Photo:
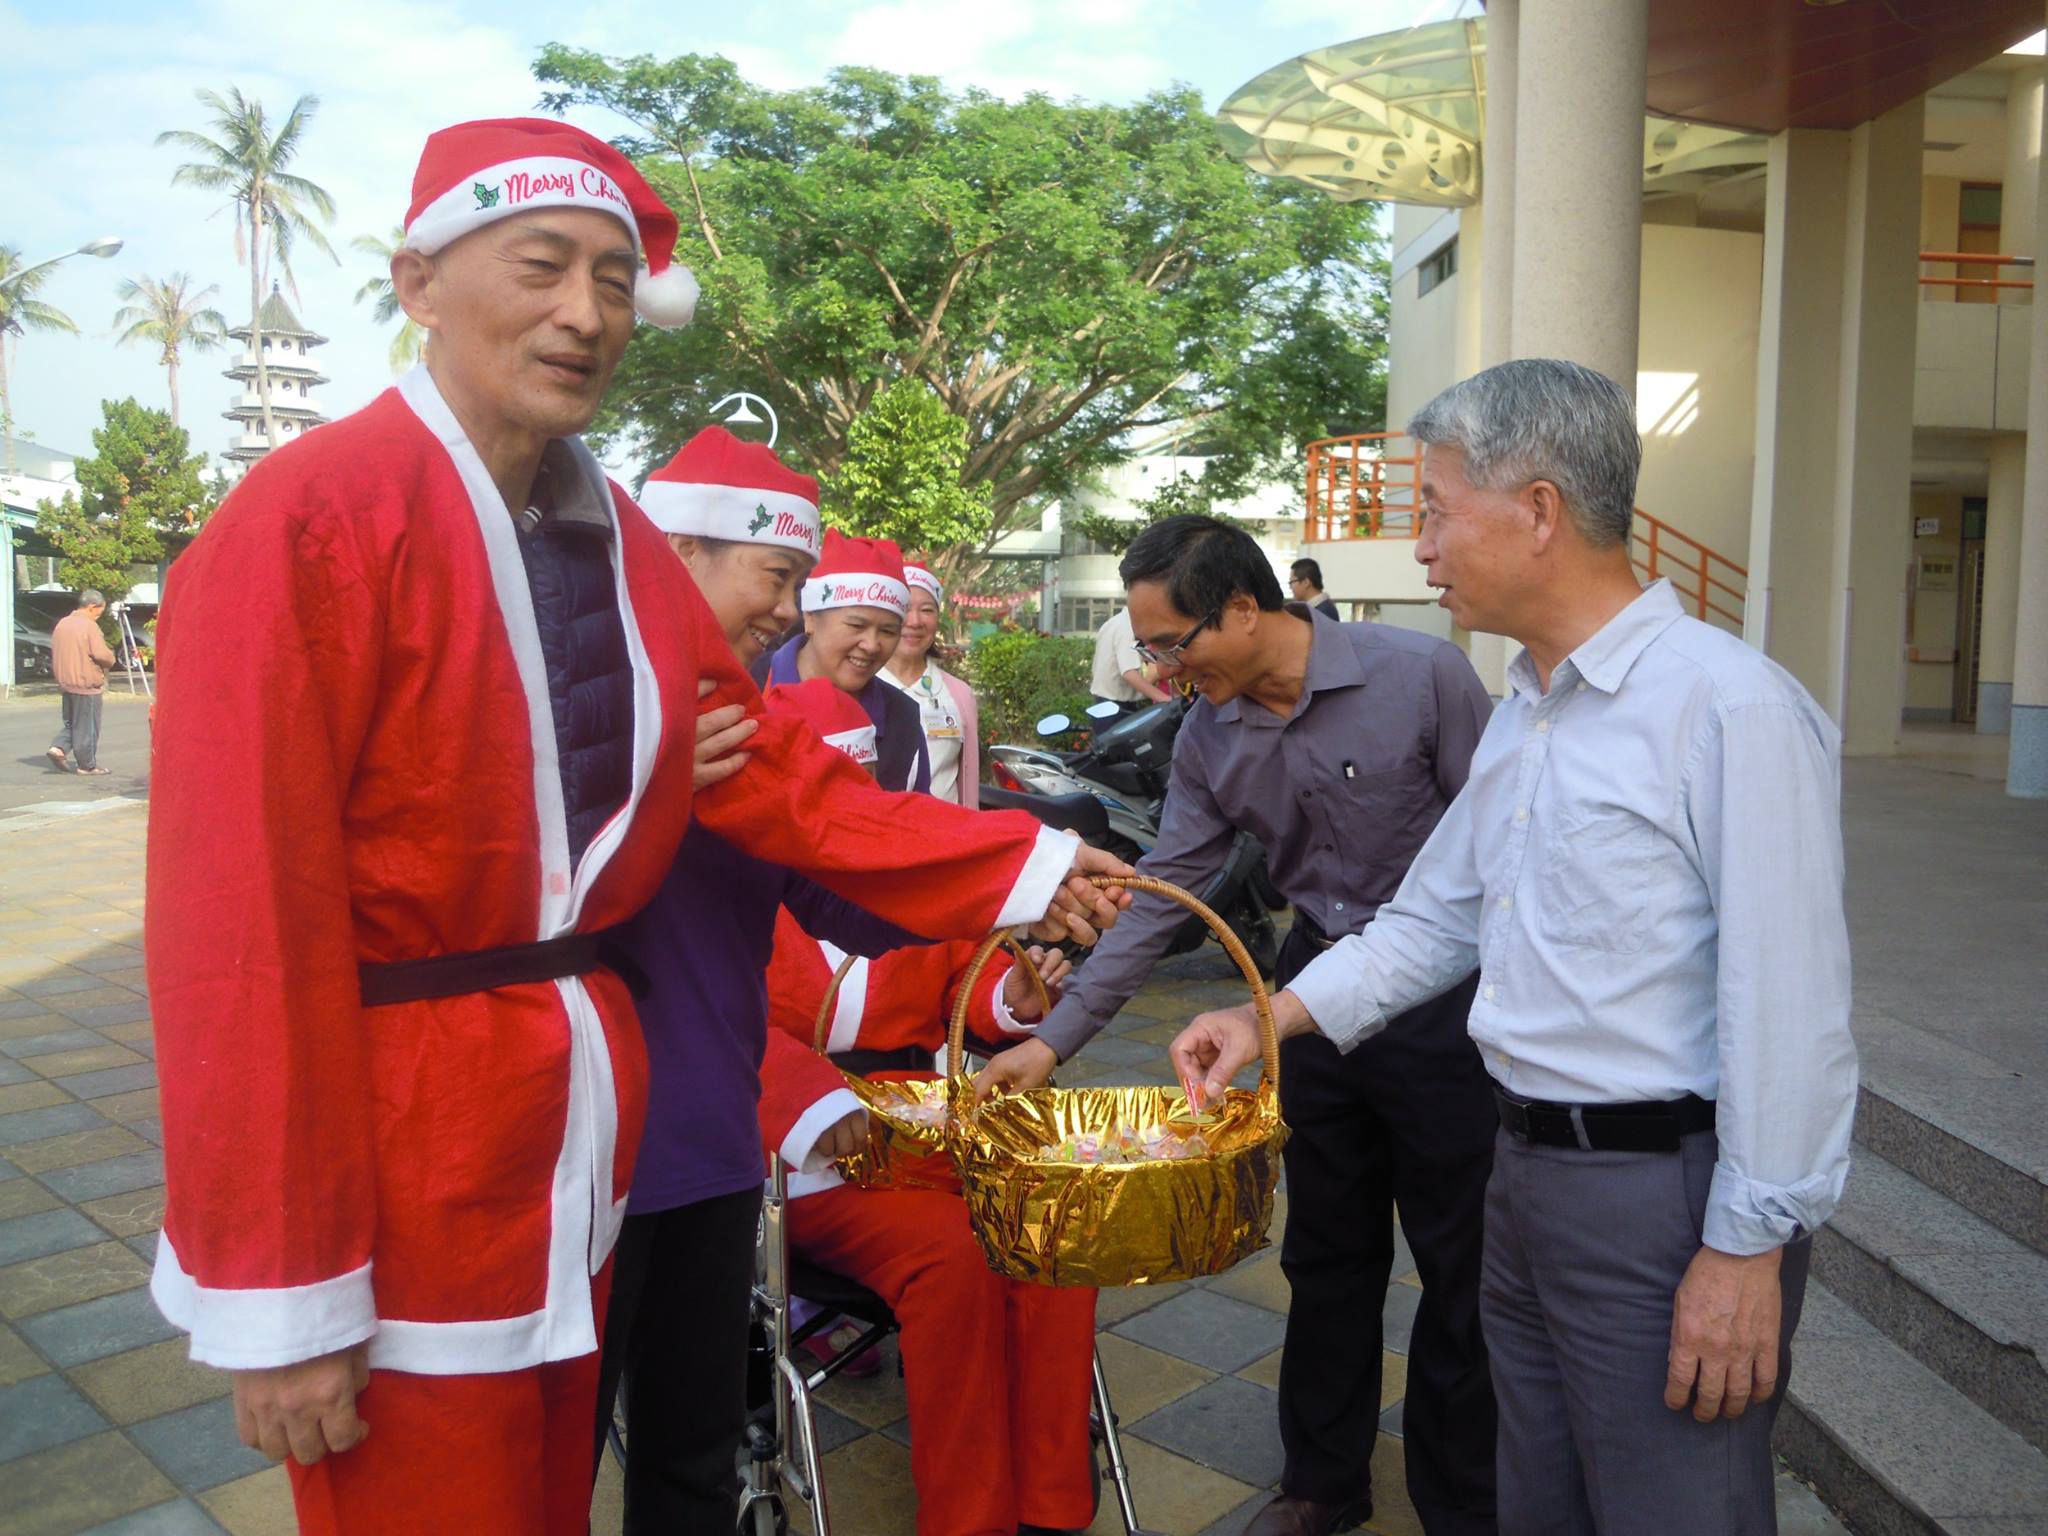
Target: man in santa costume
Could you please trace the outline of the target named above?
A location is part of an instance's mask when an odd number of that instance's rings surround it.
[[[716,707],[753,698],[720,629],[660,536],[573,436],[591,419],[641,309],[659,322],[687,320],[695,283],[671,261],[676,221],[628,162],[601,142],[554,121],[517,119],[461,124],[428,140],[392,276],[401,305],[429,334],[427,362],[363,410],[273,453],[253,470],[173,572],[163,631],[149,855],[147,955],[159,1050],[169,1199],[152,1292],[201,1360],[230,1370],[242,1436],[291,1467],[303,1531],[564,1533],[585,1529],[596,1358],[605,1284],[644,1110],[645,1062],[627,985],[602,964],[606,936],[654,892],[689,821],[701,675]],[[1064,907],[1109,917],[1066,885],[1073,847],[966,813],[930,823],[932,801],[879,796],[858,770],[793,722],[769,718],[749,739],[747,766],[694,801],[704,825],[919,933],[964,935]],[[933,854],[918,870],[871,874],[909,841]]]
[[[770,1036],[762,1077],[761,1132],[765,1149],[790,1165],[788,1228],[793,1251],[878,1293],[900,1321],[919,1536],[997,1536],[1079,1530],[1091,1524],[1098,1490],[1088,1434],[1096,1291],[1017,1282],[992,1271],[971,1230],[965,1203],[952,1188],[860,1190],[832,1169],[831,1158],[861,1145],[866,1114],[843,1074],[902,1079],[929,1078],[975,944],[963,941],[900,949],[851,963],[830,1006],[825,1054],[813,1049],[818,1017],[845,951],[810,934],[786,909],[778,919],[768,982]],[[977,980],[967,1015],[970,1035],[1000,1041],[1027,1038],[1040,1016],[1040,995],[1024,970],[998,955]],[[815,681],[769,689],[768,709],[797,711],[857,754],[865,748],[858,713],[842,718],[850,699]],[[1070,968],[1058,950],[1028,950],[1053,997]],[[923,1168],[934,1183],[952,1185],[950,1170],[935,1159]]]

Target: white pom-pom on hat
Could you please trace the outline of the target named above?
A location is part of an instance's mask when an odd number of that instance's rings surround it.
[[[659,272],[643,271],[636,280],[634,291],[635,309],[641,318],[659,327],[673,329],[687,326],[693,318],[700,292],[700,285],[689,268],[678,262],[670,262]]]

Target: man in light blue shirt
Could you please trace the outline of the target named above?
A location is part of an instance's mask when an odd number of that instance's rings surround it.
[[[1629,397],[1606,377],[1566,361],[1522,360],[1488,370],[1446,391],[1416,416],[1427,518],[1416,552],[1456,623],[1522,641],[1505,699],[1482,736],[1467,784],[1373,923],[1317,959],[1274,1002],[1283,1035],[1318,1030],[1346,1050],[1479,966],[1469,1029],[1493,1078],[1502,1125],[1488,1198],[1481,1309],[1500,1408],[1498,1502],[1503,1533],[1755,1533],[1775,1530],[1769,1436],[1803,1292],[1812,1231],[1833,1211],[1845,1179],[1856,1083],[1842,886],[1837,731],[1793,677],[1736,638],[1685,615],[1667,582],[1641,589],[1628,550],[1639,446]],[[1248,1008],[1200,1017],[1173,1044],[1176,1069],[1194,1094],[1213,1094],[1258,1053]]]

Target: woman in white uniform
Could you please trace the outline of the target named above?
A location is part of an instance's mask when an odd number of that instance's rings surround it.
[[[940,668],[931,653],[938,634],[942,596],[940,581],[926,566],[906,560],[904,568],[911,598],[896,651],[879,676],[912,698],[920,710],[931,771],[931,794],[978,809],[979,763],[978,709],[973,692],[964,681]]]

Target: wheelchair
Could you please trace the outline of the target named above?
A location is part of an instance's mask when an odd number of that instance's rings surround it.
[[[856,1283],[791,1255],[786,1231],[787,1167],[776,1157],[764,1201],[752,1304],[766,1377],[766,1400],[749,1416],[743,1448],[740,1531],[750,1536],[780,1536],[789,1529],[785,1494],[796,1497],[808,1510],[813,1536],[831,1536],[831,1522],[812,1394],[859,1356],[897,1330],[897,1321],[880,1297]],[[1157,1536],[1140,1525],[1100,1352],[1093,1359],[1089,1437],[1100,1460],[1095,1475],[1112,1486],[1125,1536]],[[824,1364],[803,1361],[795,1350],[809,1338],[833,1327],[842,1315],[860,1325],[860,1336]],[[819,1310],[805,1324],[791,1326],[790,1300],[800,1298]]]

